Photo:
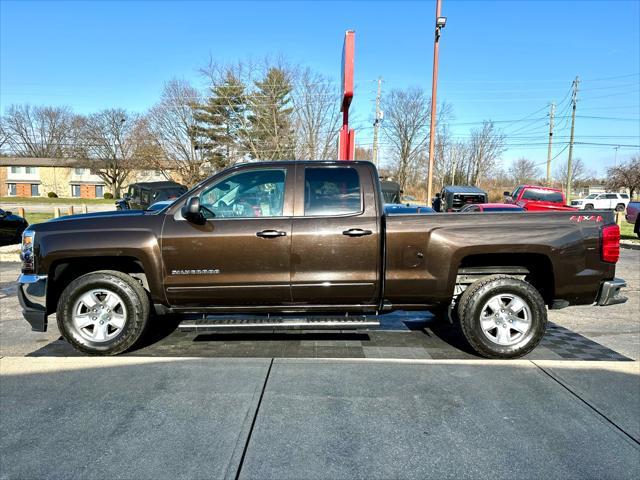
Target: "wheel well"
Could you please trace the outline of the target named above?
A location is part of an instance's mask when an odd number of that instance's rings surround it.
[[[467,282],[473,281],[492,274],[501,273],[512,275],[522,278],[538,290],[548,305],[553,304],[555,289],[553,266],[548,256],[541,254],[531,254],[509,253],[507,254],[482,254],[465,257],[461,262],[459,267],[457,284],[459,284],[461,278]],[[459,293],[457,285],[456,293]]]
[[[86,257],[60,260],[50,266],[47,285],[47,313],[51,313],[56,310],[58,301],[60,296],[68,284],[76,278],[88,273],[101,270],[113,270],[129,274],[136,278],[147,291],[149,291],[147,279],[141,262],[137,259],[133,257],[117,256],[107,256],[103,257]]]

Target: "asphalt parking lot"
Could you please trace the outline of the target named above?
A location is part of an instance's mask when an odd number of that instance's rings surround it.
[[[551,327],[541,346],[523,361],[485,361],[466,351],[455,331],[426,314],[397,314],[384,319],[382,329],[363,332],[305,332],[290,334],[200,335],[176,332],[170,321],[137,350],[116,358],[79,357],[59,336],[53,321],[50,333],[32,333],[20,315],[15,293],[16,264],[1,264],[0,269],[0,478],[115,478],[130,479],[191,478],[324,479],[347,478],[638,478],[640,472],[640,364],[639,317],[640,251],[623,250],[617,273],[629,282],[628,303],[605,308],[576,307],[550,312]]]

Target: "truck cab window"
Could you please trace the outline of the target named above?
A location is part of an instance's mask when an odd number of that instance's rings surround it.
[[[204,206],[203,215],[207,218],[234,218],[277,217],[282,216],[284,202],[285,180],[286,174],[284,169],[265,169],[263,170],[246,171],[226,178],[207,189],[200,195],[200,203]]]
[[[361,197],[361,191],[358,173],[354,168],[305,168],[305,216],[317,216],[354,214],[362,212]]]

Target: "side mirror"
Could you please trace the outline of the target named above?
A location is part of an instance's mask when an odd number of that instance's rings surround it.
[[[182,208],[182,214],[185,219],[193,223],[200,224],[205,223],[205,219],[201,212],[200,206],[200,202],[199,197],[190,197]]]
[[[510,192],[506,191],[504,191],[503,194],[505,197],[509,197],[510,196]]]

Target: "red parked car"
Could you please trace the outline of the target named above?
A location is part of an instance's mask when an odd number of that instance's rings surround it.
[[[577,209],[567,205],[564,193],[558,189],[548,187],[529,185],[520,185],[511,194],[504,192],[506,204],[512,204],[520,206],[527,211],[571,211]]]
[[[626,213],[625,217],[627,222],[634,225],[634,232],[640,239],[640,222],[638,221],[640,217],[639,213],[640,213],[640,201],[631,201],[627,206]]]

